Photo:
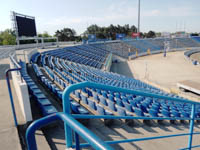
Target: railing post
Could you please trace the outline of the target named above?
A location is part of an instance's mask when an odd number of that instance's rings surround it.
[[[191,115],[190,117],[191,119],[190,121],[190,125],[189,134],[190,132],[188,144],[188,149],[191,150],[192,144],[193,132],[194,126],[195,112],[195,106],[197,105],[193,104],[192,105]]]
[[[62,98],[63,108],[63,112],[68,115],[70,115],[71,111],[70,102],[69,96],[70,97],[71,90],[67,90],[69,89],[67,87],[63,92]],[[65,123],[64,124],[65,132],[65,136],[66,146],[67,148],[71,148],[72,146],[72,131],[70,127]]]
[[[76,146],[76,150],[80,150],[80,145],[79,136],[75,131],[75,138]]]
[[[10,98],[11,105],[12,111],[13,116],[15,125],[17,128],[18,124],[16,115],[15,108],[13,100],[12,92],[10,84],[9,76],[9,72],[14,71],[18,71],[22,68],[16,68],[12,69],[8,69],[6,72],[6,77],[8,89],[9,94]]]

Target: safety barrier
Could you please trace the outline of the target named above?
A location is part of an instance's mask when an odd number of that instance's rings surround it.
[[[96,136],[91,137],[96,141],[99,141],[98,145],[102,145],[100,146],[107,145],[104,143],[111,144],[133,142],[151,140],[157,139],[168,138],[183,136],[189,136],[188,145],[188,147],[182,149],[187,149],[191,150],[193,148],[200,147],[200,145],[198,145],[192,146],[192,143],[193,135],[200,134],[200,132],[194,132],[194,121],[196,120],[200,120],[200,118],[195,118],[195,111],[196,105],[200,105],[200,103],[194,101],[190,101],[185,99],[175,98],[173,97],[163,96],[156,94],[148,93],[140,91],[118,88],[111,86],[88,82],[81,82],[83,83],[74,84],[70,86],[65,89],[62,96],[63,102],[63,110],[64,112],[63,117],[66,116],[70,118],[71,120],[71,117],[78,119],[101,119],[131,119],[158,120],[190,120],[190,122],[189,133],[175,134],[162,136],[148,137],[132,139],[128,139],[115,141],[109,141],[101,142],[99,140]],[[182,118],[162,117],[145,117],[123,116],[107,116],[81,115],[71,115],[70,102],[69,97],[71,92],[72,92],[79,89],[83,89],[84,88],[94,88],[111,91],[144,96],[167,100],[176,101],[174,102],[188,103],[192,105],[191,114],[189,118]],[[79,129],[75,129],[78,128],[76,123],[75,121],[73,125],[69,123],[70,122],[65,120],[65,133],[66,147],[68,148],[75,147],[78,149],[82,147],[88,147],[90,144],[93,148],[95,145],[94,143],[87,143],[81,144],[78,142],[74,145],[72,143],[72,131],[71,129],[75,130],[78,135],[82,134]],[[33,130],[31,128],[37,129],[34,125],[31,125],[28,129],[26,138],[28,142],[27,142],[30,148],[30,145],[34,146],[35,144],[35,140],[31,141],[29,138],[29,133],[28,135],[29,130]],[[43,119],[47,122],[51,122],[51,116],[48,116],[47,118],[43,118],[37,121],[32,124],[34,124],[40,122],[42,122]],[[79,141],[78,136],[76,136],[76,141],[78,141]],[[89,141],[89,139],[85,138],[86,141]],[[82,125],[80,128],[83,129]],[[55,116],[58,115],[57,113]],[[112,148],[107,148],[110,149]]]
[[[6,70],[5,74],[6,72],[6,78],[8,89],[10,100],[12,111],[13,116],[15,125],[17,128],[18,123],[17,120],[16,113],[13,100],[12,92],[10,84],[9,73],[9,72],[18,71],[18,73],[21,69],[21,68],[15,60],[14,57],[14,55],[10,55],[11,64],[12,62],[15,68],[10,69]]]

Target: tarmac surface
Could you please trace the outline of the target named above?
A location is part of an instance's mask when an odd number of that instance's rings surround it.
[[[134,60],[129,61],[128,63],[128,67],[131,71],[135,78],[142,80],[146,80],[154,83],[163,87],[170,88],[177,88],[176,84],[181,81],[187,80],[196,81],[200,81],[200,67],[198,66],[192,65],[191,61],[185,58],[184,53],[184,51],[180,51],[178,52],[169,52],[166,57],[163,57],[163,54],[159,54],[141,57]]]
[[[0,60],[0,102],[1,100],[0,107],[0,146],[2,150],[20,150],[21,148],[20,142],[18,134],[17,129],[15,126],[11,108],[10,100],[9,98],[7,85],[5,77],[5,72],[9,67],[9,60],[7,59],[4,59]],[[19,123],[22,123],[22,118],[20,118],[21,114],[21,110],[20,112],[18,103],[16,103],[16,96],[15,92],[13,92],[14,104],[15,102],[16,110],[16,115],[17,113]],[[12,86],[12,82],[11,80],[11,84]],[[13,91],[13,88],[12,89]]]
[[[111,126],[106,126],[99,120],[91,120],[86,127],[93,131],[96,135],[100,137],[101,139],[110,141],[124,139],[138,138],[154,136],[159,136],[182,133],[189,133],[189,122],[181,123],[179,121],[174,125],[165,120],[163,124],[159,124],[154,120],[149,126],[139,121],[133,126],[129,126],[119,120],[115,120]],[[192,66],[191,62],[183,59],[183,52],[175,52],[175,57],[183,60],[177,61],[172,54],[173,53],[168,53],[166,58],[162,58],[162,54],[158,55],[154,55],[142,58],[142,57],[132,61],[128,62],[117,63],[112,65],[112,70],[116,70],[115,71],[131,77],[133,74],[134,77],[143,79],[145,78],[150,79],[159,83],[159,80],[156,78],[158,73],[163,79],[163,75],[168,76],[165,74],[170,74],[165,80],[161,80],[160,84],[169,86],[174,84],[175,79],[172,80],[173,76],[169,70],[164,73],[161,72],[168,69],[164,66],[167,69],[163,69],[163,65],[165,65],[169,68],[175,66],[174,64],[168,65],[166,63],[171,61],[175,61],[177,65],[181,64],[182,70],[181,68],[177,69],[179,72],[183,71],[187,72],[187,67]],[[14,125],[10,104],[4,73],[7,68],[9,68],[8,59],[0,60],[0,98],[1,102],[0,107],[0,139],[1,149],[17,149],[15,150],[21,149],[19,137],[17,131]],[[112,145],[115,149],[119,150],[123,149],[128,150],[170,150],[183,148],[187,147],[188,140],[188,136],[184,136],[182,137],[178,137],[163,139],[147,141],[126,143],[116,145]],[[58,150],[65,149],[64,129],[55,127],[45,131],[49,132],[49,142],[51,139],[54,145],[53,149]],[[36,135],[37,144],[42,148],[38,149],[50,149],[49,147],[44,145],[44,140],[43,132],[37,132]],[[153,67],[147,67],[147,74],[145,74],[145,69],[142,67],[146,66],[146,60],[148,60],[148,65],[154,64],[159,66],[161,69],[157,70]],[[193,141],[193,145],[199,144],[200,135],[194,135]],[[20,118],[20,111],[16,103],[18,122],[23,124],[22,118]],[[200,131],[200,124],[196,122],[194,129],[195,133]],[[195,75],[199,73],[195,68],[196,66],[190,67],[195,70]],[[154,75],[150,76],[150,70],[154,71]],[[177,73],[173,75],[179,75],[179,77],[184,78],[182,75]],[[15,101],[16,102],[16,97],[14,92],[13,96]],[[169,78],[170,83],[167,83],[168,78]],[[195,79],[199,79],[194,76],[192,77]],[[193,75],[187,74],[188,77]],[[83,142],[82,138],[80,142]]]

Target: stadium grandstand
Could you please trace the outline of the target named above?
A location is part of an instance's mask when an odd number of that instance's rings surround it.
[[[197,30],[198,5],[193,0],[189,5],[189,1],[173,2],[163,1],[155,5],[142,3],[145,11],[140,14],[140,0],[137,1],[138,13],[137,27],[128,23],[135,23],[135,11],[136,5],[135,1],[117,1],[113,2],[107,1],[80,1],[66,1],[55,3],[56,7],[49,3],[32,1],[26,2],[11,3],[1,6],[6,6],[0,14],[4,26],[0,24],[0,28],[8,26],[5,19],[5,10],[11,7],[20,11],[29,13],[33,10],[37,10],[37,17],[26,15],[12,11],[11,13],[12,29],[5,29],[0,32],[0,96],[1,100],[0,111],[0,149],[17,150],[64,150],[91,150],[95,149],[100,150],[183,150],[200,149],[200,71],[199,67],[200,61],[200,35]],[[186,32],[186,24],[184,19],[182,24],[176,23],[176,30],[170,28],[179,16],[186,20],[191,32]],[[144,16],[141,21],[149,25],[140,25],[140,15]],[[79,27],[78,32],[66,26]],[[36,18],[39,18],[39,28],[36,28]],[[64,14],[59,10],[67,10]],[[156,8],[150,9],[151,5]],[[135,7],[126,6],[130,4]],[[122,26],[114,23],[124,24]],[[63,26],[63,29],[56,29]],[[171,32],[161,32],[166,30]],[[49,35],[54,32],[54,36]],[[180,6],[178,9],[173,7]],[[91,22],[95,23],[88,26]],[[44,28],[45,32],[41,33]],[[31,9],[27,10],[31,5]]]
[[[192,54],[199,53],[200,43],[193,38],[188,37],[186,38],[162,38],[131,40],[120,40],[87,44],[79,44],[72,46],[62,46],[58,48],[20,50],[15,52],[11,50],[7,53],[2,52],[1,61],[8,61],[8,56],[10,60],[11,71],[16,70],[20,70],[17,74],[12,73],[13,82],[22,82],[15,92],[23,92],[14,96],[21,97],[23,104],[23,115],[29,122],[23,125],[19,125],[15,117],[15,122],[18,128],[21,144],[23,149],[36,149],[36,147],[43,149],[63,149],[67,148],[100,149],[166,149],[189,149],[198,147],[200,111],[200,103],[178,95],[174,93],[167,92],[158,87],[137,79],[134,76],[130,77],[117,73],[111,72],[112,62],[114,58],[119,61],[123,60],[128,61],[141,56],[154,54],[164,52],[164,41],[170,42],[170,51],[185,51],[185,56],[189,58]],[[35,130],[48,124],[40,132],[35,134]],[[57,121],[52,124],[53,120],[62,120]],[[17,112],[17,117],[19,120],[19,115]],[[30,121],[33,122],[29,127]],[[30,102],[30,108],[27,107]],[[36,146],[35,137],[37,142]]]

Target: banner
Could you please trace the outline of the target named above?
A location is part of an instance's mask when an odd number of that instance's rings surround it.
[[[140,36],[140,33],[135,33],[133,32],[132,34],[132,38],[136,38]]]
[[[117,33],[116,36],[116,40],[123,40],[121,39],[125,38],[126,35],[125,34],[121,34]]]

